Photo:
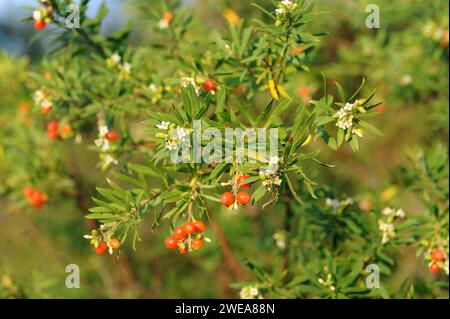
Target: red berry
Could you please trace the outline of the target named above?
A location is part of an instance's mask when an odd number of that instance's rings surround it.
[[[166,22],[170,23],[173,19],[173,14],[170,12],[165,12],[163,16],[163,18]]]
[[[35,189],[28,199],[30,204],[34,206],[36,208],[40,210],[48,199],[47,196],[43,193],[36,190]]]
[[[192,222],[189,222],[187,223],[183,226],[184,230],[184,232],[188,235],[189,235],[195,232],[196,231],[195,226]]]
[[[42,114],[47,115],[51,112],[52,108],[50,107],[43,107],[41,106],[40,110]]]
[[[43,30],[45,28],[46,24],[47,23],[43,20],[36,20],[34,23],[34,25],[35,29],[39,30]]]
[[[201,221],[196,221],[193,223],[196,231],[200,233],[204,232],[204,231],[206,227],[205,223]]]
[[[165,241],[165,245],[167,249],[173,249],[177,248],[178,244],[178,242],[175,238],[171,237],[167,237]]]
[[[106,251],[107,247],[106,243],[101,241],[98,243],[98,247],[94,247],[95,252],[100,255],[104,253]]]
[[[208,80],[204,82],[203,87],[206,92],[209,92],[214,91],[215,87],[215,82],[212,80]]]
[[[220,200],[224,206],[228,207],[233,204],[235,200],[235,196],[230,192],[226,192],[224,193],[223,193]]]
[[[248,176],[243,175],[239,177],[237,181],[238,185],[240,185],[241,190],[242,189],[246,189],[250,187],[250,184],[241,184],[241,183],[249,178]]]
[[[187,249],[188,250],[186,246],[184,247],[178,246],[178,248],[179,252],[183,255],[187,253]]]
[[[242,191],[237,193],[237,200],[240,204],[244,205],[248,203],[250,199],[250,196],[247,192],[243,191]]]
[[[26,197],[30,198],[33,194],[36,191],[31,187],[26,187],[23,189],[23,193]]]
[[[49,122],[48,121],[47,128],[47,133],[50,139],[54,139],[58,138],[58,122],[54,120]]]
[[[174,234],[175,239],[180,240],[185,238],[187,234],[186,233],[183,227],[179,227],[175,228],[173,232]]]
[[[119,139],[119,135],[114,131],[111,131],[107,133],[106,138],[109,141],[113,142],[118,140]]]
[[[115,239],[111,239],[109,242],[109,246],[114,249],[118,249],[120,247],[120,243],[119,240]]]
[[[440,268],[438,264],[434,262],[429,266],[429,268],[430,272],[435,273],[436,273],[440,271]]]
[[[201,239],[196,239],[192,241],[191,245],[194,250],[200,250],[203,245],[203,240]]]
[[[437,249],[432,252],[432,259],[435,261],[443,261],[445,259],[445,255],[443,251]]]

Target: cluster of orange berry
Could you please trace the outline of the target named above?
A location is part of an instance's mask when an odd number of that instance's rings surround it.
[[[69,124],[59,125],[58,121],[54,120],[53,120],[47,123],[47,134],[50,139],[54,140],[61,136],[62,137],[69,137],[72,133],[72,129],[70,125]]]
[[[165,241],[165,245],[167,249],[174,249],[178,248],[179,252],[183,255],[194,250],[199,250],[203,245],[203,241],[204,237],[202,233],[203,233],[206,227],[205,223],[201,221],[196,221],[192,222],[187,222],[182,226],[175,228],[173,232],[173,236],[168,237]]]
[[[435,273],[439,272],[441,269],[442,263],[445,261],[446,257],[445,253],[442,250],[436,249],[432,251],[431,256],[431,262],[430,262],[428,267],[430,272]]]
[[[41,209],[48,200],[48,196],[46,194],[39,191],[31,187],[27,187],[23,189],[23,193],[27,199],[28,203],[38,209]]]
[[[96,247],[94,244],[94,251],[98,254],[100,255],[105,253],[108,247],[115,250],[119,248],[120,247],[120,243],[118,239],[112,239],[108,241],[108,244],[103,241],[99,241]]]
[[[236,201],[240,204],[242,205],[246,205],[250,200],[250,195],[245,191],[241,191],[237,192],[236,196],[231,192],[227,192],[223,193],[220,199],[223,205],[227,207],[229,207],[235,203]],[[246,189],[250,187],[250,184],[242,184],[247,178],[248,180],[248,176],[242,175],[237,179],[237,185],[240,185],[241,190],[242,189]]]

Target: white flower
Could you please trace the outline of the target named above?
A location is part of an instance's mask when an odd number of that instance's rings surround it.
[[[157,125],[156,124],[157,128],[164,130],[168,130],[169,126],[171,123],[166,121],[162,121],[161,124]]]
[[[349,112],[353,110],[354,106],[354,104],[349,103],[345,103],[347,104],[342,108],[346,111]]]
[[[101,147],[103,143],[103,139],[96,139],[94,142],[97,147]]]
[[[42,19],[42,12],[39,10],[34,10],[33,13],[33,19],[36,21],[41,21]]]
[[[192,77],[183,77],[181,81],[181,86],[185,88],[186,88],[190,85],[193,85],[191,86],[196,87],[196,83],[194,78]]]
[[[149,89],[154,93],[158,92],[157,91],[157,88],[155,84],[153,84],[153,83],[149,85]]]
[[[101,126],[99,128],[99,136],[105,136],[109,131],[108,127],[105,125]]]
[[[112,63],[113,62],[114,64],[118,64],[121,60],[121,56],[119,54],[115,53],[110,57]]]
[[[279,157],[277,156],[272,156],[274,157],[270,157],[269,162],[269,166],[278,165],[279,161]]]
[[[248,286],[242,288],[239,294],[241,299],[255,299],[260,298],[262,297],[259,292],[259,289],[256,287],[252,286]]]
[[[288,8],[289,8],[293,7],[294,3],[290,0],[282,0],[281,3],[284,6]]]
[[[46,95],[43,90],[38,90],[34,92],[33,99],[37,105],[40,105],[43,100],[46,99]]]
[[[105,152],[109,151],[110,149],[110,145],[109,141],[105,140],[103,140],[103,144],[101,146],[102,151]]]
[[[120,67],[121,69],[121,71],[127,74],[129,74],[131,72],[132,66],[130,63],[126,62]]]
[[[117,165],[118,163],[117,159],[116,159],[112,156],[109,154],[105,157],[104,161],[107,165],[112,164],[113,164]]]
[[[403,209],[399,209],[395,212],[395,216],[400,218],[404,218],[405,217],[405,213]]]
[[[402,77],[400,80],[400,84],[404,86],[406,86],[412,83],[412,79],[413,80],[411,75],[407,74],[403,76]]]
[[[160,29],[164,29],[168,28],[169,24],[169,22],[167,20],[163,19],[160,20],[158,25]]]
[[[395,229],[393,224],[391,223],[387,223],[380,220],[379,221],[379,229],[382,233],[382,244],[383,244],[387,243],[390,239],[394,238],[396,234],[395,233]]]
[[[392,215],[395,211],[395,210],[389,207],[385,207],[382,212],[383,215],[388,216]]]
[[[285,10],[284,8],[277,8],[275,11],[276,15],[278,16],[284,14]]]
[[[41,102],[40,106],[45,109],[50,109],[52,106],[52,102],[50,100],[46,99],[45,99]]]

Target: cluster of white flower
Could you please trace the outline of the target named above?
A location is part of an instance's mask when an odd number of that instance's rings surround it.
[[[262,180],[262,185],[265,186],[268,191],[272,191],[277,187],[281,185],[282,181],[282,180],[279,176],[279,158],[278,156],[274,156],[269,159],[269,163],[267,168],[264,168],[260,170],[260,177]]]
[[[48,93],[41,89],[34,92],[33,99],[36,105],[40,107],[42,112],[46,114],[50,111],[53,105],[53,103]]]
[[[362,129],[355,127],[354,116],[358,113],[366,113],[365,109],[361,105],[361,101],[358,100],[353,103],[347,103],[336,112],[333,116],[336,120],[336,126],[343,130],[347,131],[347,130],[351,129],[351,134],[360,137],[364,137],[365,133]]]
[[[200,93],[201,88],[197,83],[196,79],[193,77],[182,77],[181,80],[181,87],[186,88],[187,88],[190,86],[192,86],[198,96]]]
[[[151,103],[154,104],[155,104],[162,99],[164,93],[166,92],[170,92],[172,89],[173,88],[169,85],[163,85],[157,86],[156,84],[152,83],[148,86],[148,87],[152,94],[151,99]]]
[[[292,11],[297,5],[295,2],[296,1],[288,0],[281,0],[278,5],[277,9],[275,10],[275,14],[279,17],[284,15]]]
[[[286,17],[297,7],[297,3],[295,1],[291,0],[283,0],[278,3],[277,9],[276,7],[275,12],[277,19],[275,24],[278,26],[281,25],[285,20],[286,22]]]
[[[190,134],[192,133],[192,129],[188,129],[177,126],[174,124],[163,120],[160,124],[156,125],[156,127],[162,130],[167,132],[163,133],[157,133],[156,136],[158,138],[163,138],[165,141],[165,148],[169,150],[177,150],[181,147],[188,146],[190,145]]]
[[[107,67],[110,68],[117,68],[119,71],[119,79],[122,80],[128,79],[130,76],[132,68],[131,64],[127,62],[121,63],[122,58],[118,53],[114,53],[113,55],[106,60]]]
[[[344,208],[353,204],[354,202],[354,200],[353,199],[349,197],[349,198],[343,200],[328,198],[326,198],[325,203],[325,204],[333,209],[333,213],[335,216],[340,208]]]
[[[105,123],[104,115],[100,112],[97,116],[98,133],[98,137],[94,142],[97,147],[101,150],[100,159],[102,163],[102,167],[105,169],[109,167],[111,164],[118,165],[118,160],[111,154],[113,151],[111,144],[107,137],[109,130]]]
[[[336,288],[333,281],[332,276],[329,272],[325,281],[323,278],[319,278],[318,280],[319,284],[320,284],[327,287],[332,291],[335,291],[336,289]]]
[[[346,105],[337,111],[334,115],[335,118],[337,118],[336,126],[340,128],[345,130],[353,126],[353,114],[354,104],[348,103],[346,103]]]
[[[398,218],[405,218],[405,213],[403,209],[398,209],[398,210],[388,207],[387,207],[382,211],[383,219],[378,220],[379,224],[379,229],[382,233],[382,243],[385,244],[396,236],[394,221]]]
[[[241,289],[239,294],[241,299],[263,299],[263,298],[259,291],[258,287],[252,286],[246,286]]]
[[[436,42],[446,43],[447,47],[448,46],[449,36],[449,31],[448,26],[440,25],[433,21],[429,21],[422,29],[422,31],[425,36],[431,39]]]
[[[275,240],[276,245],[279,249],[284,250],[286,249],[286,238],[287,236],[285,231],[278,231],[280,232],[276,232],[273,236],[274,241]]]
[[[34,10],[32,16],[34,21],[39,21],[37,22],[43,21],[46,23],[52,22],[51,21],[54,14],[54,10],[49,1],[41,1],[43,0],[39,1],[44,5]]]

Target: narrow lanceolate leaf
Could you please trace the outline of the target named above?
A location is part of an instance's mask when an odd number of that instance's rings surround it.
[[[367,129],[373,133],[380,136],[383,136],[383,133],[378,129],[372,125],[364,121],[360,120],[358,124]]]

